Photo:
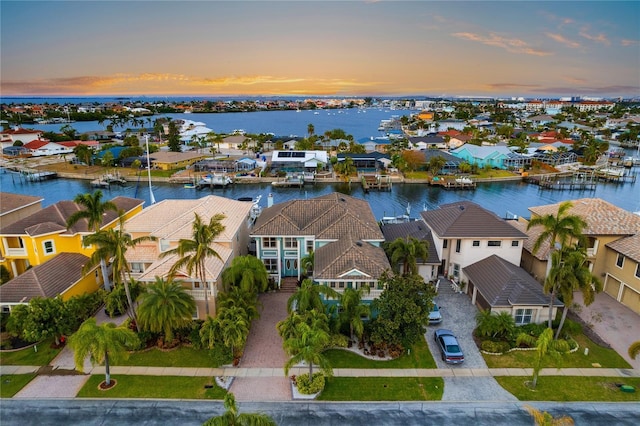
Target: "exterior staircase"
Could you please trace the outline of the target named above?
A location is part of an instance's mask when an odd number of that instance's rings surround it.
[[[280,292],[285,293],[294,293],[297,291],[298,285],[297,286],[298,281],[296,277],[285,277],[281,279],[280,288]]]
[[[452,282],[448,279],[442,276],[441,275],[438,279],[439,283],[437,287],[437,291],[438,295],[442,295],[444,294],[448,295],[457,293]]]

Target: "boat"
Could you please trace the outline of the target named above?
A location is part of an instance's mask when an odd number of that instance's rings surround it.
[[[473,182],[473,180],[467,177],[461,177],[455,179],[456,182],[462,184],[472,184]]]
[[[198,183],[198,186],[226,186],[233,183],[231,178],[224,174],[208,174],[203,176]]]
[[[624,168],[609,167],[605,167],[605,168],[598,169],[597,171],[601,176],[608,177],[618,178],[619,177],[623,177],[625,172]]]

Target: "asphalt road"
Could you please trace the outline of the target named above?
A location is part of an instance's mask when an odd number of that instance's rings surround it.
[[[530,425],[534,423],[523,407],[524,403],[496,402],[370,403],[323,403],[295,402],[273,403],[238,403],[240,412],[262,412],[270,415],[279,426],[368,425],[374,424],[390,426],[470,424],[477,425]],[[200,425],[208,418],[222,413],[224,409],[220,401],[130,400],[68,400],[64,399],[30,400],[3,399],[0,403],[0,421],[3,426],[24,425],[147,425]],[[597,425],[636,426],[640,417],[640,403],[541,403],[535,402],[530,405],[554,415],[570,415],[577,425]]]

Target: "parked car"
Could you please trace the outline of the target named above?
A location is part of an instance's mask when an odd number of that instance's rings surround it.
[[[434,300],[433,302],[433,306],[429,314],[428,322],[431,326],[431,324],[438,324],[442,322],[442,316],[438,305]]]
[[[464,355],[456,338],[452,331],[445,329],[439,329],[435,331],[434,336],[435,340],[439,347],[441,352],[441,357],[444,362],[451,364],[458,364],[464,362]]]

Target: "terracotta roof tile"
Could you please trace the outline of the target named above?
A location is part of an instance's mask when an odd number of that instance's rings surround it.
[[[620,239],[607,244],[606,246],[621,254],[634,260],[635,261],[640,263],[640,232],[638,234]]]
[[[314,256],[314,279],[318,280],[329,279],[339,279],[352,270],[356,270],[373,279],[377,279],[386,270],[390,270],[391,268],[386,255],[383,249],[366,242],[361,241],[354,238],[349,232],[340,240],[323,246],[317,249]]]

